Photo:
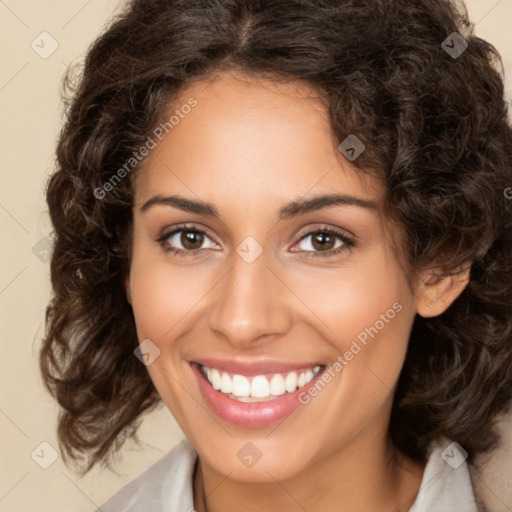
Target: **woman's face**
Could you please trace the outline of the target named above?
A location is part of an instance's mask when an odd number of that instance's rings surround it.
[[[238,79],[233,73],[222,73],[215,81],[195,83],[184,92],[167,117],[179,114],[150,153],[136,180],[132,263],[128,285],[140,342],[150,355],[147,368],[157,390],[202,459],[212,469],[243,481],[283,480],[310,468],[340,450],[355,450],[357,446],[381,446],[387,429],[395,384],[401,370],[417,302],[385,235],[379,205],[384,193],[375,179],[355,172],[332,138],[326,108],[303,87]]]

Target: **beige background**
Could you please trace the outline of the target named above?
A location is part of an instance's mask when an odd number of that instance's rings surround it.
[[[0,29],[2,64],[0,71],[1,152],[0,231],[2,246],[0,270],[0,315],[3,355],[0,364],[0,512],[53,511],[91,512],[116,490],[161,456],[182,438],[182,433],[168,412],[162,408],[146,419],[140,431],[142,450],[127,445],[116,474],[98,468],[81,479],[62,463],[60,456],[48,469],[42,469],[31,457],[41,462],[49,461],[50,448],[39,444],[45,442],[57,449],[55,430],[58,409],[42,386],[38,371],[37,356],[44,320],[44,309],[49,297],[49,276],[45,248],[50,228],[43,196],[44,185],[53,165],[53,150],[62,119],[62,110],[59,100],[61,78],[67,66],[80,60],[107,20],[122,4],[117,0],[74,0],[46,1],[0,0]],[[477,34],[493,43],[502,54],[508,74],[506,84],[508,95],[512,99],[512,44],[511,40],[512,0],[468,0],[470,17],[477,25]],[[492,511],[512,511],[512,491],[504,489],[506,481],[510,484],[512,472],[512,419],[508,418],[503,426],[508,444],[494,453],[488,466],[477,479],[479,488]],[[44,30],[58,42],[58,49],[46,59],[41,58],[30,45]],[[50,48],[50,40],[46,39],[45,49]]]

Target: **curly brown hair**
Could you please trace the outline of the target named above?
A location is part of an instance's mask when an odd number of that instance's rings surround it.
[[[57,434],[66,462],[85,462],[84,474],[99,462],[109,466],[110,458],[126,439],[135,437],[142,414],[162,402],[146,369],[132,353],[138,345],[133,313],[127,301],[123,282],[129,271],[132,221],[132,182],[139,165],[111,188],[104,185],[142,147],[177,95],[193,81],[205,79],[220,71],[234,69],[255,77],[306,81],[328,98],[331,129],[339,142],[354,133],[367,148],[352,164],[364,173],[369,169],[386,183],[385,212],[402,227],[401,251],[411,271],[432,267],[448,274],[471,262],[470,283],[444,314],[431,319],[416,316],[393,404],[389,432],[395,447],[413,459],[424,460],[430,442],[442,435],[459,442],[469,454],[468,462],[500,443],[494,425],[497,414],[507,411],[512,396],[512,204],[503,191],[512,185],[512,129],[507,117],[501,57],[491,44],[475,36],[464,5],[438,0],[133,0],[90,47],[80,79],[72,88],[56,152],[57,168],[47,184],[47,200],[54,229],[54,249],[51,261],[52,299],[46,311],[46,329],[39,360],[45,384],[62,407]],[[468,45],[459,56],[450,55],[441,44],[456,31]]]

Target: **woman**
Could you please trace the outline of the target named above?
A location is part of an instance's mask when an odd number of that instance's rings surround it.
[[[61,447],[69,462],[84,460],[84,472],[108,459],[136,430],[142,414],[164,402],[188,439],[104,504],[102,511],[344,510],[477,511],[468,466],[476,456],[499,445],[493,420],[510,405],[512,377],[511,204],[503,193],[512,181],[512,132],[504,100],[502,76],[493,66],[497,50],[473,34],[464,10],[444,0],[382,1],[133,0],[89,50],[83,76],[72,99],[57,150],[58,166],[46,193],[56,237],[51,267],[54,296],[49,308],[40,365],[47,385],[63,408],[58,428]]]

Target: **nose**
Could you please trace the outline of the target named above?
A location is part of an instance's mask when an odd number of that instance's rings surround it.
[[[231,269],[215,288],[215,293],[211,295],[212,302],[209,309],[209,327],[218,335],[222,335],[233,345],[240,348],[249,348],[283,335],[291,328],[292,316],[287,306],[291,293],[276,275],[276,272],[267,267],[267,261],[264,252],[254,261],[250,264],[237,254],[234,255]]]

